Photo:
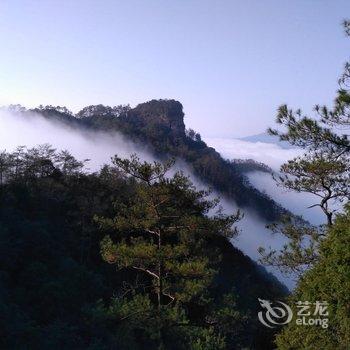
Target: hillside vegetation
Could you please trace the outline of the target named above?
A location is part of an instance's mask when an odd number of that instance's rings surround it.
[[[0,153],[0,237],[1,243],[0,266],[0,348],[5,349],[148,349],[164,347],[168,349],[237,349],[244,347],[259,349],[271,349],[272,333],[261,327],[256,318],[257,298],[275,299],[283,297],[287,292],[278,282],[231,244],[229,238],[235,235],[234,223],[239,219],[239,212],[229,216],[218,213],[213,217],[207,217],[208,210],[217,204],[207,199],[205,192],[198,192],[183,175],[178,174],[171,178],[164,178],[163,174],[171,165],[141,163],[135,157],[130,160],[115,158],[113,166],[107,166],[97,173],[85,173],[83,162],[77,161],[67,152],[58,152],[46,145],[32,149],[19,148],[15,153]],[[162,245],[155,239],[162,234]]]
[[[130,140],[138,144],[143,148],[147,147],[155,156],[162,160],[172,156],[185,162],[199,179],[218,192],[234,200],[239,207],[253,209],[263,218],[268,221],[273,221],[279,218],[286,211],[270,198],[250,185],[244,172],[255,170],[261,171],[262,166],[248,161],[246,165],[223,159],[215,149],[206,145],[199,134],[190,129],[186,130],[184,122],[184,115],[183,108],[180,102],[173,100],[154,100],[140,104],[133,109],[128,106],[118,106],[112,107],[100,105],[86,107],[79,112],[75,116],[65,108],[48,106],[32,110],[51,120],[58,120],[76,128],[83,128],[109,132],[118,131],[124,135]]]

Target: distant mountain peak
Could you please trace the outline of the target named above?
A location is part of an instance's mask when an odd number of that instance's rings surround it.
[[[282,148],[285,149],[289,149],[293,148],[288,142],[284,141],[280,141],[278,136],[271,135],[266,132],[265,132],[241,138],[237,138],[240,140],[255,143],[259,142],[273,144],[277,145]]]
[[[178,134],[185,134],[184,113],[182,104],[178,101],[171,99],[161,99],[155,100],[155,99],[138,105],[130,112],[136,115],[140,119],[142,119],[148,123],[146,124],[152,124],[163,125],[170,128],[174,132]]]
[[[23,116],[28,112],[28,117],[33,117],[32,112],[38,113],[45,118],[62,123],[76,129],[122,134],[142,149],[146,147],[151,154],[158,159],[166,159],[171,156],[180,159],[188,165],[195,176],[215,190],[232,198],[238,206],[251,208],[267,221],[276,221],[286,210],[265,194],[250,185],[244,174],[254,168],[256,169],[256,164],[247,163],[238,165],[222,158],[220,154],[212,147],[208,147],[194,131],[185,129],[183,107],[180,102],[172,99],[159,99],[142,103],[133,108],[128,105],[109,106],[99,105],[91,105],[84,108],[74,116],[63,107],[43,106],[32,110],[22,111]]]

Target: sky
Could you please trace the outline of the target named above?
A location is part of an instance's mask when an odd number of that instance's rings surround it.
[[[28,148],[48,144],[58,151],[66,149],[79,160],[90,159],[85,165],[85,170],[89,172],[97,171],[105,164],[110,164],[111,157],[116,154],[121,157],[128,157],[133,153],[137,153],[141,160],[150,162],[155,160],[154,155],[144,145],[140,146],[115,131],[109,133],[72,128],[59,122],[45,118],[36,113],[22,115],[13,111],[0,110],[0,150],[6,150],[11,153],[20,145],[24,145]],[[233,239],[232,243],[253,259],[257,261],[260,257],[257,250],[261,247],[276,249],[280,250],[287,240],[279,235],[273,235],[270,230],[266,228],[266,222],[252,210],[248,208],[240,208],[243,212],[244,216],[237,225],[240,231],[239,235]],[[265,143],[253,143],[232,139],[216,139],[210,141],[224,158],[252,158],[265,163],[273,167],[279,166],[286,158],[290,158],[300,152],[296,150],[279,148],[279,146]],[[277,187],[270,174],[266,174],[259,172],[248,173],[248,178],[254,186],[270,195],[275,200],[286,208],[297,214],[301,214],[312,223],[322,215],[318,208],[304,210],[308,206],[314,203],[314,198],[308,198],[305,194],[287,193]],[[182,170],[185,175],[189,176],[198,190],[205,190],[209,186],[194,174],[191,167],[185,161],[177,160],[175,166],[167,174],[172,177],[176,171]],[[238,207],[234,200],[214,191],[209,198],[213,199],[220,197],[220,204],[223,208],[224,212],[230,215],[236,211]],[[294,276],[284,276],[275,268],[266,267],[289,287],[294,288]],[[323,216],[316,224],[324,222]],[[215,214],[215,210],[209,213]]]
[[[75,112],[87,105],[103,103],[108,105],[127,104],[133,106],[154,98],[175,98],[183,104],[186,124],[207,137],[238,137],[262,132],[274,123],[277,107],[284,102],[293,107],[300,107],[310,114],[315,103],[330,105],[337,89],[337,79],[348,56],[350,42],[343,33],[341,23],[346,16],[350,17],[350,1],[336,0],[253,1],[215,0],[130,0],[126,1],[52,0],[0,0],[0,105],[19,103],[29,108],[41,104],[64,105]]]

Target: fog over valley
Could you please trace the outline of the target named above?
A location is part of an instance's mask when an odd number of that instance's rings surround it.
[[[119,133],[114,131],[109,133],[104,132],[76,129],[57,121],[49,120],[34,112],[24,115],[12,111],[0,110],[0,149],[9,151],[13,151],[19,146],[33,147],[42,144],[49,144],[58,150],[67,150],[79,160],[89,159],[85,167],[90,171],[98,171],[105,164],[109,164],[112,156],[116,154],[121,157],[128,157],[135,152],[143,160],[150,161],[156,158],[143,146],[137,145]],[[232,139],[204,139],[209,146],[215,147],[224,158],[232,159],[237,158],[245,159],[249,158],[266,164],[277,170],[283,161],[299,154],[300,150],[290,149],[281,149],[276,145],[264,143],[254,143]],[[261,246],[267,248],[279,249],[287,240],[273,234],[265,227],[266,223],[252,210],[248,208],[240,208],[244,213],[244,217],[238,224],[240,235],[234,239],[233,243],[254,260],[258,260],[259,256],[257,249]],[[322,219],[317,209],[304,209],[309,205],[311,198],[298,194],[286,193],[277,188],[270,174],[259,172],[252,172],[247,175],[253,186],[266,193],[286,208],[297,214],[303,214],[310,222],[317,223]],[[194,175],[190,167],[183,160],[178,160],[172,173],[176,170],[180,170],[190,177],[198,189],[203,189],[208,187],[203,181]],[[227,214],[238,209],[237,203],[214,191],[212,197],[221,197],[221,204]],[[272,272],[289,287],[293,286],[294,282],[290,277],[281,275],[275,268],[266,268]]]
[[[85,166],[91,171],[98,171],[104,164],[109,163],[112,156],[117,154],[121,157],[129,157],[132,153],[136,153],[145,160],[151,159],[145,148],[138,147],[133,143],[115,131],[110,133],[100,132],[93,132],[86,130],[80,130],[68,126],[61,123],[46,119],[39,114],[33,113],[22,115],[19,113],[2,110],[0,112],[0,150],[14,151],[19,146],[34,147],[43,144],[49,144],[58,150],[67,150],[79,160],[90,159]]]
[[[321,1],[172,1],[0,0],[0,350],[279,350],[350,349],[350,171],[350,0]]]
[[[288,160],[295,158],[303,153],[302,149],[292,148],[288,149],[282,148],[276,144],[259,142],[249,142],[232,138],[204,138],[208,145],[213,147],[221,154],[223,158],[230,159],[252,159],[270,166],[277,174],[281,165]],[[324,215],[318,207],[314,208],[307,208],[315,203],[315,196],[311,194],[299,193],[292,191],[288,191],[276,185],[276,183],[271,174],[257,171],[247,173],[247,176],[254,187],[266,193],[278,203],[295,214],[302,216],[311,223],[316,225],[323,224],[325,220]]]

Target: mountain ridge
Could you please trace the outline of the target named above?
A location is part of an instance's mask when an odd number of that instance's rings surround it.
[[[265,143],[274,144],[284,149],[292,149],[293,147],[286,142],[284,141],[280,141],[278,136],[271,135],[266,132],[262,132],[262,133],[251,135],[245,137],[237,138],[238,140],[251,142],[254,143],[260,142]]]
[[[245,167],[235,165],[232,161],[226,160],[213,148],[207,146],[198,133],[185,129],[183,105],[175,100],[166,100],[153,100],[139,104],[134,109],[127,105],[121,105],[113,107],[99,105],[87,106],[75,115],[64,107],[43,106],[23,112],[35,112],[50,120],[56,120],[74,128],[108,132],[117,131],[127,138],[143,147],[147,146],[156,157],[163,159],[170,157],[180,158],[188,164],[195,175],[219,193],[233,199],[240,208],[249,208],[254,210],[268,222],[276,220],[287,211],[276,203],[270,197],[251,186],[248,179],[241,170]]]

